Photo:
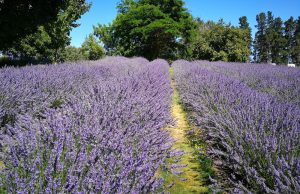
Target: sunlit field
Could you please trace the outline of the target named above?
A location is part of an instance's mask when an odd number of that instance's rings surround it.
[[[142,58],[109,57],[99,61],[43,66],[28,66],[20,68],[7,67],[0,70],[1,176],[2,191],[13,193],[43,192],[66,193],[88,192],[121,193],[161,192],[169,190],[176,193],[193,192],[208,193],[219,187],[228,190],[258,192],[295,192],[299,190],[300,154],[300,115],[299,102],[300,70],[296,68],[276,67],[267,64],[263,65],[199,61],[191,62],[181,60],[173,62],[171,72],[167,62],[163,60],[155,60],[151,62]]]
[[[272,0],[272,2],[247,0],[235,0],[226,1],[216,0],[203,1],[195,0],[44,0],[0,0],[0,194],[29,194],[33,193],[48,194],[186,194],[300,194],[300,0]]]

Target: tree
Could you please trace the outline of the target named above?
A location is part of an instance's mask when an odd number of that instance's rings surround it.
[[[185,53],[185,46],[190,40],[188,36],[190,36],[193,26],[193,21],[191,16],[183,6],[184,6],[183,0],[150,0],[128,1],[124,0],[118,5],[119,13],[111,25],[105,26],[100,25],[94,28],[95,34],[104,43],[105,47],[109,54],[120,54],[126,56],[142,56],[151,60],[157,58],[173,59],[178,55]]]
[[[65,1],[61,0],[47,0],[43,1],[29,0],[5,0],[0,2],[0,24],[1,28],[0,39],[0,50],[10,48],[15,41],[18,41],[23,38],[27,35],[31,34],[37,31],[39,26],[44,25],[57,19],[57,16],[60,11],[65,9],[66,5]]]
[[[241,26],[238,26],[242,29],[250,29],[250,24],[249,26],[248,20],[246,16],[243,16],[239,18],[239,25]]]
[[[246,35],[245,37],[245,41],[247,42],[249,50],[251,50],[252,43],[251,30],[250,26],[248,22],[248,20],[246,16],[243,16],[239,18],[239,26],[240,24],[239,28],[245,31]]]
[[[118,11],[118,13],[127,13],[129,11],[130,7],[134,6],[136,3],[134,0],[122,0],[118,3],[117,7]]]
[[[265,13],[260,13],[260,14],[256,16],[257,26],[256,24],[257,30],[255,37],[254,46],[256,62],[268,62],[269,56],[269,48],[267,36],[267,18]]]
[[[296,29],[294,35],[294,44],[292,50],[292,61],[298,66],[300,66],[300,18],[299,16],[296,22],[295,21],[296,25]]]
[[[267,17],[265,13],[260,13],[257,17],[257,22],[258,22],[257,26],[258,30],[255,37],[254,46],[254,50],[255,52],[254,57],[257,62],[270,62],[280,64],[286,64],[292,60],[292,47],[294,40],[294,22],[292,16],[288,21],[284,22],[285,26],[283,26],[283,20],[279,17],[274,18],[273,13],[268,10]]]
[[[272,63],[281,64],[287,63],[287,62],[285,58],[286,54],[286,51],[285,47],[287,43],[287,41],[285,37],[284,38],[284,33],[283,22],[280,17],[276,17],[272,22],[269,27],[268,41],[270,46],[270,56]]]
[[[294,44],[295,44],[295,36],[296,26],[296,22],[293,17],[290,17],[284,24],[285,28],[284,29],[285,37],[287,41],[286,44],[286,62],[289,63],[293,63],[293,59],[292,58],[293,52],[292,52]]]
[[[192,48],[192,59],[200,59],[216,61],[220,60],[225,61],[244,62],[248,61],[250,55],[249,40],[245,41],[249,37],[248,30],[243,29],[234,27],[229,24],[227,24],[222,20],[216,23],[209,21],[205,23],[201,20],[197,20],[198,26],[198,32],[193,41]]]
[[[267,14],[267,23],[266,36],[268,48],[268,60],[266,61],[270,62],[272,61],[271,54],[272,56],[271,45],[273,39],[272,35],[273,36],[274,31],[273,27],[274,17],[271,11],[268,11]]]
[[[47,50],[47,45],[51,44],[51,38],[43,26],[40,26],[37,31],[36,33],[28,35],[24,38],[17,42],[15,42],[14,46],[7,50],[6,49],[6,53],[8,53],[16,58],[26,61],[30,61],[32,63],[33,61],[50,62],[50,61],[46,56],[50,55],[48,48]]]
[[[169,15],[174,21],[179,22],[184,19],[190,18],[190,14],[188,13],[186,8],[184,8],[185,3],[181,0],[139,0],[138,3],[140,5],[153,5],[160,8],[160,10],[164,13]]]
[[[69,0],[65,2],[67,6],[62,10],[60,10],[57,16],[56,20],[38,27],[38,31],[23,38],[15,42],[11,48],[5,51],[13,54],[13,55],[23,59],[33,60],[37,60],[49,62],[58,62],[63,61],[63,55],[64,50],[70,43],[70,32],[72,28],[79,26],[76,22],[81,16],[83,14],[89,9],[90,5],[84,2],[86,0]]]
[[[104,48],[108,56],[117,55],[122,55],[123,52],[122,45],[118,44],[117,40],[120,39],[114,35],[114,30],[112,26],[112,24],[104,25],[99,24],[96,28],[94,25],[94,35],[104,44]]]
[[[74,28],[80,26],[76,22],[81,16],[89,10],[90,6],[90,5],[85,2],[85,0],[68,0],[68,5],[66,9],[62,12],[59,13],[59,17],[58,18],[55,22],[51,23],[48,25],[46,25],[47,31],[49,35],[51,38],[51,43],[48,48],[52,51],[50,56],[52,62],[58,62],[62,60],[61,55],[60,55],[63,51],[65,47],[69,45],[71,40],[70,35],[70,31]]]
[[[212,22],[214,26],[215,25],[213,22],[209,21],[205,23],[204,21],[199,18],[196,18],[195,21],[196,25],[197,23],[197,27],[195,30],[193,34],[192,40],[190,45],[188,45],[188,50],[190,50],[190,55],[189,59],[194,60],[200,59],[204,60],[211,60],[214,56],[214,51],[210,46],[205,36],[206,31],[212,28]]]
[[[81,50],[85,59],[90,60],[97,60],[103,58],[105,54],[105,52],[101,45],[100,44],[93,35],[89,35],[86,39],[82,46]]]
[[[191,15],[184,6],[185,5],[184,1],[180,0],[140,0],[140,3],[145,5],[150,4],[159,7],[162,12],[168,15],[171,19],[175,21],[175,25],[176,30],[179,30],[179,34],[180,33],[178,37],[175,38],[178,39],[174,42],[178,43],[174,45],[170,45],[170,47],[166,50],[170,50],[170,52],[174,52],[171,56],[171,58],[189,58],[189,52],[188,47],[191,43],[194,31],[197,27]],[[173,47],[177,49],[169,49]]]
[[[82,50],[83,49],[72,46],[68,46],[64,49],[64,53],[63,51],[62,58],[63,56],[64,61],[69,62],[84,60],[86,58],[83,55]]]
[[[251,42],[252,41],[248,39],[249,37],[249,31],[233,27],[231,28],[227,28],[226,30],[227,32],[225,40],[226,44],[225,45],[225,49],[224,49],[228,54],[228,61],[239,62],[248,62],[250,57],[251,52],[249,46]],[[246,39],[247,41],[244,40]]]

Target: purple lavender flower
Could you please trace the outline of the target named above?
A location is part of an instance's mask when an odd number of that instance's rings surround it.
[[[169,110],[171,93],[168,65],[166,61],[160,60],[149,62],[144,58],[129,59],[121,57],[113,57],[95,62],[88,62],[80,64],[67,64],[43,66],[31,66],[20,68],[6,68],[0,69],[0,120],[1,127],[0,138],[0,160],[4,162],[5,168],[1,172],[1,186],[9,193],[145,193],[157,190],[162,184],[162,180],[155,178],[155,173],[169,154],[172,141],[167,132],[160,130],[167,125],[170,120]]]
[[[189,62],[180,60],[173,63],[174,77],[177,83],[182,102],[193,114],[189,115],[192,121],[204,130],[205,137],[208,144],[208,154],[217,161],[221,161],[225,171],[229,173],[229,180],[235,188],[232,192],[239,191],[257,193],[298,193],[300,189],[300,117],[299,100],[300,90],[299,69],[295,69],[280,67],[274,67],[266,65],[234,64],[219,62],[212,63],[203,61]]]

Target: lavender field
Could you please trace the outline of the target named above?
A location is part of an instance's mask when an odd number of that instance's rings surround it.
[[[207,154],[216,161],[217,167],[227,174],[228,178],[222,181],[227,191],[231,193],[299,193],[300,189],[300,111],[299,104],[300,94],[299,90],[300,82],[299,77],[300,73],[299,69],[259,64],[246,64],[200,61],[190,62],[179,60],[173,64],[175,78],[181,97],[182,102],[189,113],[189,119],[204,131],[200,138],[204,138],[208,144]]]
[[[265,64],[246,64],[200,61],[189,62],[182,60],[175,61],[171,66],[164,60],[155,60],[151,62],[143,58],[108,57],[98,61],[46,65],[28,66],[19,68],[7,67],[0,69],[0,193],[156,193],[168,193],[168,188],[172,188],[173,193],[211,193],[215,191],[231,193],[298,193],[300,189],[300,74],[299,68],[276,67]],[[188,160],[193,157],[199,164],[199,170],[192,170],[196,178],[195,172],[203,175],[203,154],[212,161],[212,173],[206,176],[208,180],[189,179],[188,172],[181,172],[180,168],[193,169],[189,165],[198,166]],[[202,141],[201,150],[195,146],[195,141]],[[168,168],[175,172],[171,179]],[[192,185],[191,189],[183,189],[184,185]],[[184,150],[175,150],[173,145]],[[168,159],[175,156],[171,164]],[[189,157],[182,157],[184,151]],[[199,180],[199,184],[189,182]],[[165,130],[171,127],[173,131]]]
[[[0,160],[5,164],[1,169],[1,188],[8,193],[145,193],[156,190],[161,185],[162,180],[153,176],[168,155],[172,142],[167,133],[161,130],[170,120],[169,109],[171,94],[168,64],[161,60],[150,62],[142,58],[132,59],[118,58],[107,58],[101,61],[78,64],[67,64],[43,66],[30,66],[22,68],[4,68],[0,70],[0,92],[1,156]]]

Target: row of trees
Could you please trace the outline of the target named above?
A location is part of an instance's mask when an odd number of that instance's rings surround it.
[[[91,6],[83,0],[56,0],[43,4],[33,0],[0,1],[0,26],[4,29],[0,34],[0,49],[4,54],[8,54],[14,58],[30,61],[59,62],[85,59],[94,60],[101,58],[104,54],[111,55],[121,55],[129,57],[136,56],[142,56],[150,60],[157,58],[162,58],[172,60],[180,58],[191,60],[203,59],[201,60],[245,62],[250,61],[265,63],[277,63],[281,64],[292,63],[300,65],[300,17],[296,20],[292,17],[285,21],[278,17],[274,18],[272,12],[257,14],[257,31],[252,42],[251,29],[246,16],[239,18],[239,26],[234,26],[221,20],[217,22],[210,21],[206,22],[198,18],[193,18],[184,6],[184,0],[121,0],[117,7],[118,11],[117,17],[110,24],[96,26],[93,33],[87,37],[81,48],[70,47],[70,31],[79,25],[76,22]]]
[[[151,60],[157,58],[175,59],[179,58],[233,61],[248,61],[250,54],[250,47],[251,41],[249,25],[246,18],[243,18],[246,26],[236,27],[226,23],[222,20],[216,23],[211,21],[205,22],[199,19],[194,19],[188,11],[184,7],[184,2],[181,0],[122,0],[118,6],[118,14],[115,20],[109,25],[100,25],[94,28],[94,33],[103,43],[109,55],[138,56],[143,56]]]
[[[258,31],[255,35],[255,38],[253,44],[254,50],[253,55],[255,61],[259,62],[280,63],[280,64],[293,63],[300,65],[300,16],[296,21],[292,16],[285,22],[279,17],[274,18],[273,14],[269,11],[268,13],[261,13],[256,17],[257,23],[256,27]]]
[[[100,41],[96,39],[96,38],[94,35],[90,34],[85,40],[82,44],[80,48],[79,48],[72,46],[67,46],[64,50],[62,54],[61,59],[63,61],[71,61],[90,60],[97,60],[104,57],[105,55],[105,51],[103,47],[101,45]]]
[[[61,0],[47,1],[43,2],[31,0],[23,1],[18,0],[14,1],[0,1],[0,8],[1,12],[0,23],[1,29],[5,29],[0,34],[0,50],[5,54],[16,60],[17,58],[17,63],[23,61],[27,63],[38,62],[52,63],[70,60],[95,59],[101,58],[105,53],[98,40],[92,35],[87,37],[81,48],[70,47],[70,31],[74,28],[80,26],[76,22],[81,16],[89,10],[90,4],[86,3],[85,0]]]
[[[184,2],[181,0],[122,0],[118,6],[118,14],[115,20],[109,25],[100,25],[94,28],[94,33],[104,44],[106,50],[109,55],[143,56],[149,59],[161,58],[174,59],[182,58],[191,60],[200,59],[218,61],[216,60],[245,62],[251,60],[255,62],[266,63],[276,63],[280,64],[295,63],[300,66],[300,19],[294,21],[293,17],[284,22],[279,17],[275,18],[271,12],[266,13],[260,13],[257,17],[257,32],[253,41],[251,35],[251,29],[246,16],[239,18],[240,26],[234,26],[227,24],[222,20],[215,22],[210,21],[205,22],[198,18],[194,19],[184,7]]]
[[[251,31],[246,17],[239,18],[241,23],[239,27],[235,27],[229,24],[225,24],[223,20],[221,20],[217,23],[211,22],[213,21],[204,22],[199,19],[196,20],[197,28],[192,39],[191,43],[188,47],[189,52],[187,58],[195,60],[200,59],[210,60],[215,61],[221,60],[222,61],[236,61],[245,62],[249,61],[250,52],[251,46]]]

